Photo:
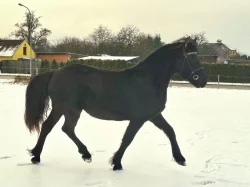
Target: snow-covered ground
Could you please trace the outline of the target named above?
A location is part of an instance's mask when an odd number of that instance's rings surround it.
[[[169,142],[166,136],[149,122],[144,125],[126,152],[123,158],[123,171],[114,172],[108,162],[113,153],[117,150],[128,122],[102,121],[91,117],[83,112],[76,129],[76,134],[87,146],[93,156],[92,164],[83,161],[74,144],[61,130],[64,118],[61,119],[47,138],[39,165],[32,165],[26,149],[34,147],[38,135],[30,135],[24,124],[23,118],[24,106],[25,85],[16,85],[5,83],[0,83],[0,96],[1,100],[0,117],[0,186],[7,187],[58,187],[81,187],[85,186],[92,187],[187,187],[195,186],[228,187],[250,187],[250,90],[239,90],[182,88],[172,87],[168,89],[168,101],[167,106],[163,114],[175,130],[180,147],[187,161],[187,167],[180,166],[173,161]]]

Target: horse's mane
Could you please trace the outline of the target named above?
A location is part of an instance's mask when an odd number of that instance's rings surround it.
[[[150,54],[139,63],[135,68],[130,68],[133,69],[137,69],[144,65],[146,64],[144,63],[147,63],[150,58],[154,56],[156,51],[158,51],[162,49],[167,52],[167,51],[171,52],[169,51],[174,50],[182,48],[185,41],[185,37],[181,37],[183,38],[180,38],[170,43],[168,43],[155,50],[155,51]]]
[[[186,36],[179,38],[173,41],[162,46],[162,47],[166,48],[170,50],[176,49],[183,46],[183,45],[188,37],[184,37]]]
[[[185,37],[182,37],[171,42],[172,43],[180,43],[181,41],[181,43],[185,42],[185,41],[187,37],[183,36]]]

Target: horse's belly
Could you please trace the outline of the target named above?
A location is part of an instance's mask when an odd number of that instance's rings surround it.
[[[90,101],[90,100],[84,103],[83,110],[84,110],[90,115],[93,117],[100,119],[107,120],[112,120],[119,121],[126,120],[126,118],[122,113],[122,106],[116,105],[117,104],[110,102],[112,101],[107,102],[102,100],[103,101]]]
[[[109,111],[100,109],[84,109],[85,111],[86,112],[93,117],[104,120],[110,120],[119,121],[126,120],[126,119],[123,115],[119,114],[116,112]]]

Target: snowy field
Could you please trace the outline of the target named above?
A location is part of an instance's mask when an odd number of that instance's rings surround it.
[[[250,187],[250,90],[241,90],[181,88],[174,87],[168,88],[168,101],[167,106],[163,114],[170,124],[174,127],[181,150],[187,161],[187,167],[180,166],[173,161],[169,142],[166,136],[149,122],[143,126],[126,152],[122,161],[125,170],[114,172],[108,162],[110,158],[118,148],[128,122],[102,121],[91,117],[83,112],[76,128],[76,134],[87,146],[93,157],[92,163],[87,163],[83,161],[74,144],[61,130],[64,118],[61,119],[47,138],[41,157],[41,164],[32,166],[26,148],[33,148],[37,139],[37,134],[30,135],[24,124],[23,118],[24,106],[25,85],[16,85],[0,82],[0,89],[1,106],[0,113],[0,186],[5,187],[81,187],[85,186],[90,187],[189,187],[201,186],[216,187]]]

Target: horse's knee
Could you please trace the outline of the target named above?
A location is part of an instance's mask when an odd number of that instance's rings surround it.
[[[63,125],[61,129],[62,129],[63,132],[67,134],[68,133],[68,129],[66,125]]]
[[[66,125],[63,125],[62,127],[62,131],[68,135],[68,136],[72,136],[74,134],[74,130],[70,128]]]

